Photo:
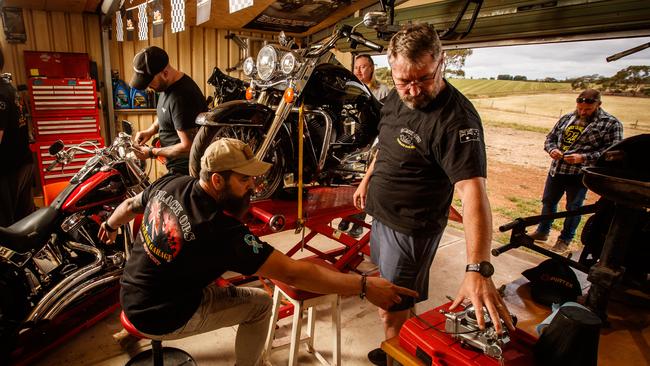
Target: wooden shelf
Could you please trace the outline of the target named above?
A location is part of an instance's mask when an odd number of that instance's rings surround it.
[[[156,113],[157,109],[143,108],[141,109],[115,109],[115,114],[141,114]]]

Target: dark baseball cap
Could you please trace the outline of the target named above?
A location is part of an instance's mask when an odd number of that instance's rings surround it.
[[[166,52],[162,49],[156,46],[150,46],[140,51],[134,56],[133,63],[134,74],[129,85],[136,89],[142,90],[146,89],[156,75],[164,69],[169,63],[169,58]]]
[[[577,297],[582,294],[581,286],[576,275],[570,267],[565,263],[558,260],[548,259],[540,264],[536,267],[525,270],[522,274],[530,281],[531,291],[531,295],[534,301],[544,305],[550,306],[554,303],[558,304],[562,304],[568,301],[576,301]]]

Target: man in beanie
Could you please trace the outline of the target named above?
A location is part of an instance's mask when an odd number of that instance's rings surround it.
[[[396,286],[383,279],[335,272],[304,261],[296,261],[284,255],[251,233],[238,219],[246,212],[254,186],[253,177],[264,174],[271,165],[257,159],[248,145],[239,140],[225,138],[213,142],[206,150],[201,160],[200,178],[168,174],[160,178],[140,194],[123,202],[101,226],[99,236],[102,241],[112,244],[115,240],[117,228],[133,219],[138,213],[144,213],[142,225],[121,281],[121,305],[128,319],[140,332],[155,339],[175,339],[239,324],[235,343],[236,365],[241,366],[260,365],[271,312],[271,297],[259,288],[239,287],[219,287],[213,282],[226,271],[277,279],[307,291],[348,295],[365,294],[371,302],[383,308],[387,308],[400,301],[400,295],[417,296],[416,292]]]
[[[150,127],[137,133],[135,139],[136,144],[140,145],[135,153],[142,160],[149,158],[164,157],[168,171],[173,173],[189,175],[189,152],[198,127],[195,122],[196,116],[207,109],[205,98],[199,87],[189,76],[175,69],[170,65],[167,53],[161,48],[154,46],[150,46],[137,53],[133,60],[134,74],[130,83],[131,87],[141,90],[148,88],[161,93],[157,106],[157,119]],[[161,148],[143,146],[155,133],[159,133]]]

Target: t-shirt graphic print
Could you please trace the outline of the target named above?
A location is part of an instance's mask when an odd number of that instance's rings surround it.
[[[190,224],[189,219],[182,206],[170,193],[158,189],[153,196],[147,209],[144,214],[143,221],[140,232],[141,233],[145,251],[149,257],[155,264],[159,265],[164,262],[169,263],[176,257],[183,247],[184,242],[193,240],[195,237]]]

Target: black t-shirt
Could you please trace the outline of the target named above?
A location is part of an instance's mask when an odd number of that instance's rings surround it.
[[[233,271],[248,275],[255,273],[264,263],[273,251],[273,247],[257,238],[238,220],[225,214],[213,198],[201,188],[197,179],[187,176],[169,174],[160,178],[143,192],[142,203],[146,206],[140,231],[121,280],[121,304],[128,318],[137,329],[143,332],[157,335],[169,333],[181,327],[189,320],[200,304],[203,289],[226,271]]]
[[[483,131],[479,115],[467,98],[446,81],[446,87],[429,106],[421,110],[411,109],[404,104],[395,89],[388,95],[381,112],[382,116],[379,125],[379,151],[368,190],[366,211],[394,230],[413,236],[426,235],[443,230],[446,224],[453,194],[454,184],[459,181],[475,177],[486,177],[486,157]]]
[[[159,126],[159,135],[162,147],[170,146],[181,142],[176,130],[186,130],[197,127],[195,121],[198,114],[207,110],[206,102],[202,92],[196,83],[188,75],[183,75],[180,79],[171,85],[161,95],[157,107],[157,115]],[[167,159],[166,166],[168,170],[173,170],[178,173],[189,175],[189,157],[177,158]]]
[[[19,167],[33,161],[32,154],[29,148],[29,140],[27,120],[24,115],[22,107],[18,100],[16,90],[13,85],[3,80],[0,80],[0,130],[4,131],[0,148],[0,176],[5,172],[14,172]]]

